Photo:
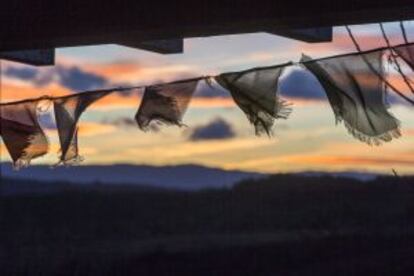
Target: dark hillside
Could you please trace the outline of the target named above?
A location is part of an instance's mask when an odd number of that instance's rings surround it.
[[[187,192],[118,185],[114,188],[95,185],[88,187],[59,183],[52,183],[66,188],[52,193],[9,195],[0,197],[0,263],[1,275],[107,275],[162,275],[333,275],[411,275],[414,264],[414,178],[381,178],[367,182],[335,177],[309,177],[289,175],[275,175],[265,179],[241,182],[232,189],[221,189]],[[17,180],[2,179],[2,185],[20,185]]]

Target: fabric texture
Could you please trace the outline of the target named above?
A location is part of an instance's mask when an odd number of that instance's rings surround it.
[[[135,119],[140,129],[145,131],[151,128],[152,124],[153,123],[182,126],[183,125],[182,120],[184,114],[188,107],[190,101],[199,81],[197,80],[191,80],[189,81],[178,82],[165,85],[151,86],[146,88],[141,104],[135,116]]]
[[[404,45],[398,46],[393,48],[402,59],[409,65],[412,70],[414,70],[414,44],[410,44],[408,45]]]
[[[48,140],[38,122],[37,109],[39,101],[33,102],[24,102],[12,105],[4,105],[0,106],[0,135],[13,161],[14,167],[17,169],[28,166],[32,159],[45,155],[48,151],[49,145]]]
[[[358,139],[371,145],[377,145],[400,137],[399,122],[388,110],[386,102],[386,86],[410,103],[414,104],[412,100],[387,81],[383,68],[383,52],[391,50],[399,55],[414,71],[414,44],[406,44],[392,47],[387,40],[387,47],[361,52],[313,60],[304,55],[300,63],[313,74],[325,90],[337,122],[343,122],[350,133]],[[211,82],[213,78],[221,86],[230,93],[234,101],[254,127],[256,135],[266,134],[271,137],[275,119],[286,119],[291,111],[289,105],[279,97],[279,82],[283,69],[294,64],[292,62],[273,66],[256,68],[237,72],[224,73],[213,77],[201,77],[157,85],[146,86],[140,105],[135,115],[135,120],[141,130],[158,129],[158,124],[183,126],[183,117],[200,80],[206,81],[205,87],[215,89]],[[124,91],[141,90],[145,86],[137,86],[85,92],[61,97],[45,97],[11,103],[0,103],[0,134],[16,168],[27,166],[33,158],[42,156],[48,152],[48,141],[41,127],[37,113],[41,111],[39,102],[53,103],[56,123],[61,149],[58,164],[76,164],[82,160],[78,150],[77,124],[82,113],[95,101],[111,93]],[[406,77],[398,62],[395,61],[399,72],[403,77],[407,85],[411,88],[412,81]],[[358,51],[361,48],[356,44]],[[384,30],[384,38],[387,38]]]
[[[86,109],[90,105],[97,100],[105,96],[111,92],[103,91],[98,91],[96,92],[91,92],[67,97],[54,100],[54,106],[55,118],[60,142],[61,148],[61,154],[59,163],[68,164],[76,164],[84,159],[79,155],[77,137],[77,123],[81,115]]]
[[[383,51],[373,51],[373,52],[342,56],[317,60],[312,60],[308,57],[304,55],[301,60],[306,68],[314,74],[325,90],[329,101],[338,122],[339,121],[344,121],[345,126],[352,135],[358,139],[371,145],[378,145],[382,142],[387,142],[400,136],[399,123],[388,111],[385,102],[386,91],[384,83],[383,62],[382,63]]]
[[[277,94],[279,79],[286,65],[253,69],[240,72],[226,73],[219,75],[215,79],[221,86],[230,92],[235,102],[245,114],[250,122],[254,125],[256,135],[266,134],[270,136],[272,133],[272,128],[275,119],[286,119],[289,115],[291,111],[286,102],[280,99]]]

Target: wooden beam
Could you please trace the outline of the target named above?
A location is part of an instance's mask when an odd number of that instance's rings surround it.
[[[241,1],[227,0],[179,0],[173,1],[149,0],[124,0],[120,1],[80,0],[65,1],[45,0],[15,0],[2,3],[0,11],[0,51],[38,49],[114,43],[122,43],[134,37],[134,43],[147,41],[241,33],[261,32],[270,31],[279,33],[289,29],[301,29],[325,27],[348,24],[360,24],[414,19],[414,0],[314,0],[310,1],[296,0],[245,0]]]

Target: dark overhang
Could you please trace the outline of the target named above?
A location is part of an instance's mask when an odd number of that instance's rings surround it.
[[[331,27],[337,25],[406,20],[414,18],[414,1],[410,0],[314,0],[310,1],[296,0],[221,0],[131,1],[121,0],[113,1],[87,0],[57,1],[53,0],[19,1],[2,2],[0,12],[0,52],[34,49],[51,49],[62,47],[103,44],[118,44],[145,49],[162,53],[176,53],[182,51],[182,38],[253,32],[268,32],[310,42],[330,41],[332,34]]]

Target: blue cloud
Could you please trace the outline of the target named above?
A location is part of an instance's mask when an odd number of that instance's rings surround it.
[[[328,98],[327,97],[325,91],[316,78],[313,74],[306,70],[300,70],[296,69],[291,71],[288,75],[281,80],[280,85],[280,91],[281,95],[289,98],[296,99],[324,100]],[[387,103],[392,104],[408,104],[408,102],[403,99],[395,93],[393,91],[389,90],[387,94]]]
[[[109,83],[107,79],[101,76],[91,73],[86,72],[82,70],[78,67],[65,67],[59,66],[56,71],[60,79],[60,84],[63,86],[73,90],[89,90],[94,89],[101,88],[105,87]]]
[[[221,139],[227,139],[235,137],[236,135],[232,127],[229,123],[224,120],[220,118],[217,118],[206,124],[196,127],[192,130],[188,138],[189,140],[194,141],[206,140]]]
[[[286,97],[293,98],[304,99],[321,100],[326,99],[326,95],[324,90],[314,75],[312,75],[309,71],[305,70],[301,70],[295,69],[290,72],[287,76],[282,79],[280,83],[280,87],[281,95]]]
[[[10,67],[6,67],[4,71],[4,75],[13,78],[15,78],[23,80],[32,80],[36,78],[38,74],[39,73],[37,69],[24,67],[26,68],[15,67],[9,66]]]
[[[110,81],[104,77],[93,73],[87,72],[76,66],[69,67],[60,65],[54,66],[56,67],[43,69],[36,68],[20,67],[8,66],[4,71],[5,76],[26,81],[31,81],[35,86],[41,87],[56,82],[65,87],[66,88],[77,91],[88,90],[103,88],[110,85]]]

